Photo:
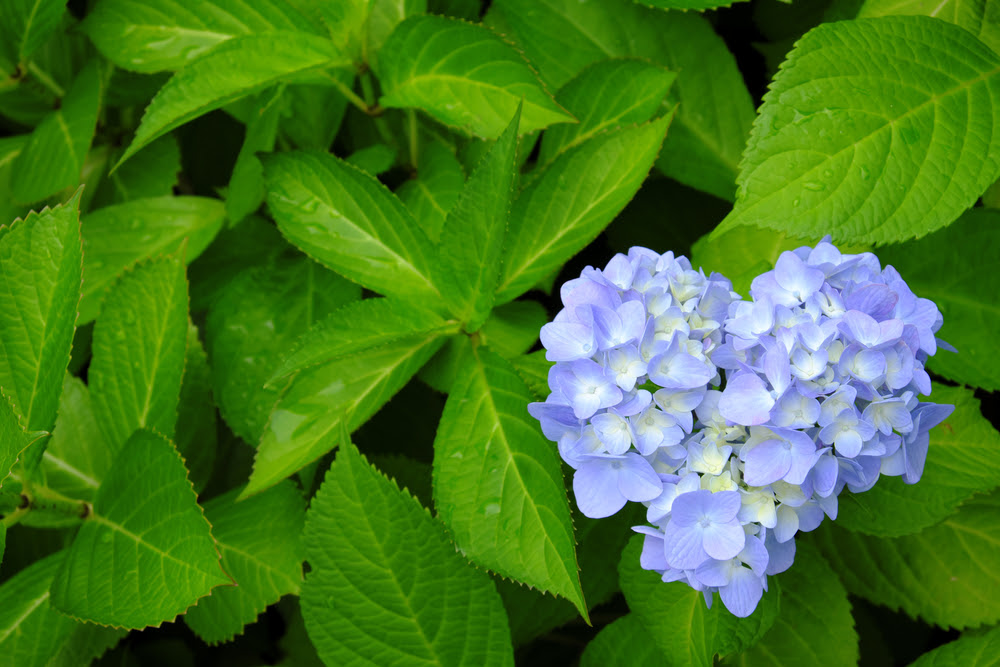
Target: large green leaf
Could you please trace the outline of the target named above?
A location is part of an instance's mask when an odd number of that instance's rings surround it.
[[[449,334],[458,332],[457,322],[446,321],[437,314],[415,306],[410,302],[398,299],[371,298],[355,302],[338,309],[309,329],[286,355],[271,378],[272,382],[307,368],[392,343],[399,339],[419,334]]]
[[[93,355],[88,375],[94,414],[109,446],[116,452],[137,428],[150,428],[170,438],[174,431],[183,372],[188,324],[187,284],[183,262],[174,255],[146,261],[123,276],[110,293],[102,313],[95,326],[93,341]]]
[[[621,126],[647,122],[661,110],[666,96],[677,75],[659,66],[637,59],[611,59],[597,62],[589,66],[559,90],[555,100],[580,120],[578,124],[562,124],[551,128],[544,133],[539,156],[539,164],[545,164],[562,152],[602,132]]]
[[[225,219],[225,210],[221,201],[204,197],[180,196],[140,199],[104,208],[84,217],[82,229],[84,248],[84,294],[80,306],[80,324],[96,319],[107,290],[124,270],[142,259],[163,254],[174,254],[185,244],[184,259],[189,262],[196,258],[211,242],[220,229]]]
[[[434,494],[436,511],[451,531],[461,551],[474,562],[502,575],[572,600],[584,618],[588,617],[578,573],[573,527],[556,449],[548,444],[525,408],[533,398],[521,379],[507,362],[484,347],[475,351],[473,365],[462,370],[449,396],[434,444]]]
[[[830,665],[857,665],[859,657],[859,646],[850,604],[844,586],[814,544],[810,541],[799,539],[796,546],[795,561],[790,570],[778,576],[782,586],[781,611],[774,624],[756,645],[727,662],[744,667],[826,667]]]
[[[197,59],[218,43],[239,35],[280,30],[308,32],[319,35],[323,34],[322,28],[297,12],[291,3],[274,0],[101,0],[88,13],[82,27],[102,54],[121,68],[141,72],[176,70]]]
[[[438,242],[447,215],[457,200],[465,184],[465,174],[461,164],[452,152],[446,147],[436,142],[431,142],[420,152],[416,178],[408,180],[401,185],[396,193],[425,231],[432,242]]]
[[[508,218],[516,179],[517,130],[521,111],[519,106],[513,119],[470,176],[458,199],[447,215],[440,245],[439,285],[450,312],[462,322],[466,331],[473,332],[479,329],[487,318],[492,308],[500,272],[502,253],[506,239]]]
[[[653,639],[664,656],[670,656],[671,664],[681,666],[696,665],[708,667],[714,664],[714,656],[740,652],[751,646],[769,630],[778,614],[778,585],[773,577],[769,582],[769,590],[761,600],[755,612],[746,618],[736,618],[726,609],[717,596],[711,609],[707,607],[702,593],[679,581],[664,583],[656,572],[641,569],[639,560],[644,538],[638,535],[632,537],[622,556],[619,568],[621,587],[630,609]]]
[[[995,250],[1000,242],[1000,211],[988,209],[974,209],[967,212],[949,227],[917,241],[881,249],[879,254],[884,263],[894,265],[918,296],[933,300],[942,312],[944,323],[937,335],[957,348],[957,354],[941,350],[927,362],[931,370],[950,379],[972,386],[994,391],[1000,390],[1000,357],[986,332],[1000,330],[1000,310],[994,297],[1000,288],[1000,277],[994,269],[996,258]]]
[[[287,594],[298,595],[302,576],[303,549],[300,543],[305,516],[305,503],[300,491],[288,481],[243,502],[235,503],[237,492],[228,493],[205,504],[205,512],[222,555],[223,566],[236,582],[236,586],[215,589],[210,597],[202,600],[185,614],[185,622],[200,638],[209,643],[225,642],[242,633],[245,625],[254,621],[265,608]]]
[[[94,60],[83,68],[62,100],[59,108],[53,111],[35,128],[27,145],[14,161],[10,185],[15,199],[24,203],[37,202],[66,188],[79,185],[88,151],[94,136],[101,98],[102,79],[101,66]]]
[[[588,65],[609,58],[631,57],[643,59],[679,73],[668,100],[680,104],[676,122],[657,165],[669,176],[685,184],[726,199],[733,199],[738,164],[753,118],[753,103],[732,55],[704,18],[694,13],[666,12],[643,7],[630,0],[605,0],[601,2],[580,2],[576,0],[497,0],[491,4],[490,14],[500,20],[539,72],[545,83],[558,90]]]
[[[663,657],[652,637],[635,614],[630,613],[605,626],[587,645],[581,657],[580,667],[658,667],[664,664]]]
[[[283,234],[315,259],[366,287],[390,296],[440,300],[440,295],[431,280],[433,248],[400,201],[374,177],[326,153],[312,152],[293,152],[268,155],[264,160],[268,192],[268,204]]]
[[[141,153],[113,173],[105,177],[100,183],[91,203],[91,209],[97,209],[138,199],[171,196],[181,170],[181,157],[178,142],[174,135],[168,134],[153,142]],[[112,156],[111,161],[117,161],[120,151]],[[184,196],[173,199],[186,199]]]
[[[988,492],[1000,485],[1000,434],[981,413],[980,403],[969,389],[936,385],[930,398],[933,402],[956,405],[955,412],[944,422],[932,430],[924,473],[917,485],[905,485],[900,477],[884,477],[869,491],[859,494],[841,494],[837,524],[845,528],[879,536],[892,537],[913,533],[935,524],[951,514],[966,500],[979,492]]]
[[[4,394],[0,391],[0,487],[17,461],[20,453],[35,441],[44,436],[46,432],[26,432],[21,424],[12,404]]]
[[[855,18],[865,18],[892,15],[926,15],[953,23],[969,31],[996,51],[1000,45],[1000,24],[996,21],[994,0],[866,0],[861,5]]]
[[[219,44],[210,51],[175,74],[159,92],[147,108],[134,138],[118,164],[122,162],[157,138],[197,117],[276,83],[325,68],[345,64],[329,40],[305,33],[285,32],[270,32],[235,37]]]
[[[477,136],[495,138],[502,134],[522,99],[520,132],[525,134],[561,122],[572,122],[573,118],[555,102],[518,51],[486,27],[440,16],[426,15],[411,18],[400,24],[386,42],[380,55],[379,74],[385,91],[379,103],[384,107],[419,108],[445,124]]]
[[[59,551],[26,567],[0,586],[0,653],[7,664],[19,667],[51,667],[61,665],[86,665],[117,643],[127,633],[123,630],[82,623],[57,612],[50,603],[50,588],[54,575],[66,556],[66,551]]]
[[[732,229],[721,235],[716,236],[707,234],[696,241],[692,248],[691,261],[695,268],[702,268],[706,273],[719,272],[732,281],[734,290],[747,298],[753,278],[772,269],[782,252],[800,247],[805,244],[802,239],[791,238],[785,234],[755,227],[740,226]]]
[[[256,454],[253,473],[243,496],[249,495],[269,487],[310,463],[339,444],[344,426],[349,433],[364,423],[395,394],[440,347],[443,341],[439,332],[427,332],[398,339],[393,343],[310,367],[297,374],[271,414]]]
[[[216,407],[213,399],[211,374],[205,349],[199,337],[198,327],[189,322],[187,332],[183,375],[177,409],[177,420],[174,440],[178,450],[184,460],[195,490],[200,493],[210,478],[215,461],[217,448]]]
[[[841,578],[850,593],[864,597],[876,603],[943,627],[963,628],[995,623],[1000,619],[1000,599],[994,594],[1000,583],[1000,496],[994,494],[967,502],[960,510],[937,525],[915,534],[891,539],[871,537],[841,529],[833,521],[816,532],[817,544]]]
[[[51,430],[55,421],[63,376],[68,365],[80,294],[82,264],[77,194],[66,204],[34,213],[7,226],[0,226],[0,379],[0,385],[29,430]]]
[[[771,85],[753,129],[741,167],[737,205],[718,230],[749,224],[801,236],[832,235],[835,242],[870,243],[896,242],[923,235],[950,223],[1000,175],[1000,132],[996,131],[1000,102],[1000,56],[959,27],[920,15],[837,22],[818,26],[799,41]]]
[[[414,665],[429,664],[481,667],[514,664],[506,616],[493,584],[484,573],[473,568],[455,550],[443,527],[412,497],[376,471],[351,444],[345,443],[309,509],[304,537],[307,558],[311,568],[302,590],[302,611],[311,640],[326,664]]]
[[[510,217],[510,227],[497,297],[498,304],[509,301],[531,288],[593,240],[626,205],[646,178],[659,150],[673,113],[647,124],[610,131],[595,137],[562,154],[536,175],[515,201]]]
[[[995,628],[981,634],[962,637],[923,655],[913,663],[911,667],[994,667],[1000,663],[1000,628]]]
[[[272,90],[261,93],[259,109],[255,112],[247,125],[245,137],[234,166],[226,198],[226,209],[230,224],[236,224],[258,209],[264,200],[265,194],[262,165],[255,153],[273,151],[276,140],[281,113],[285,110],[284,85],[278,85]]]
[[[97,489],[111,467],[113,450],[98,426],[94,413],[88,388],[80,379],[67,374],[64,380],[55,427],[43,455],[42,465],[46,486],[68,497],[91,501]]]
[[[96,495],[93,505],[56,573],[50,590],[53,607],[77,619],[124,628],[137,629],[169,622],[217,586],[233,583],[220,566],[220,557],[181,458],[171,441],[148,430],[139,430],[124,444]]]
[[[246,271],[226,286],[209,313],[206,330],[215,394],[223,416],[233,432],[249,443],[256,444],[265,428],[270,413],[287,382],[265,387],[283,357],[297,338],[309,330],[312,325],[360,296],[359,288],[304,256],[291,252],[259,268]]]
[[[31,56],[57,31],[66,11],[66,3],[62,0],[7,0],[0,5],[0,58],[6,58],[11,66],[26,65]],[[8,75],[12,72],[3,72]]]

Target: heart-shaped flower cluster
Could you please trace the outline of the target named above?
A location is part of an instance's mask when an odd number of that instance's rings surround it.
[[[629,501],[644,503],[650,525],[635,528],[646,536],[640,565],[660,573],[664,581],[685,581],[711,601],[716,590],[731,613],[745,617],[754,611],[767,585],[767,576],[786,570],[794,561],[794,534],[815,529],[826,516],[837,517],[837,496],[845,486],[853,492],[866,491],[885,473],[914,484],[921,476],[929,442],[928,431],[951,413],[953,406],[919,402],[917,394],[929,395],[932,386],[923,364],[940,343],[934,336],[943,320],[934,302],[916,297],[892,266],[883,270],[873,254],[846,255],[827,242],[781,254],[774,269],[753,279],[750,301],[741,301],[726,278],[693,270],[687,259],[635,247],[600,270],[589,267],[562,287],[563,310],[540,333],[549,360],[556,362],[549,373],[550,396],[528,407],[574,471],[573,488],[580,511],[592,518],[611,516]]]

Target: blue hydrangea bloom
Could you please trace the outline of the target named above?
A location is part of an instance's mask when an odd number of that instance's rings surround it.
[[[693,270],[687,259],[636,248],[614,258],[603,271],[589,267],[562,288],[563,309],[540,335],[553,366],[548,380],[553,393],[528,408],[575,472],[573,486],[580,511],[591,517],[611,516],[629,501],[644,503],[648,525],[635,528],[646,536],[640,564],[668,581],[684,581],[711,602],[716,591],[729,611],[740,617],[752,614],[767,587],[767,578],[792,566],[796,532],[814,530],[826,517],[837,518],[837,497],[845,487],[856,493],[870,489],[881,475],[901,476],[906,483],[917,483],[925,465],[930,429],[949,415],[954,407],[919,401],[932,390],[924,364],[942,343],[934,337],[943,320],[934,302],[916,297],[897,272],[870,253],[850,255],[825,242],[781,254],[774,269],[753,279],[749,300],[740,300],[724,277]]]

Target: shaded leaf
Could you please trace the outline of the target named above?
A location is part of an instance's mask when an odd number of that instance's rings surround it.
[[[990,0],[867,0],[861,4],[855,18],[866,18],[891,15],[924,15],[947,21],[966,29],[996,51],[1000,45],[1000,28],[994,15],[995,10]]]
[[[64,379],[55,427],[42,458],[42,471],[44,475],[46,486],[68,497],[91,501],[97,489],[111,467],[113,450],[98,426],[94,413],[88,388],[80,379],[67,374]]]
[[[0,52],[10,61],[11,65],[26,64],[31,57],[58,29],[66,11],[66,3],[62,0],[7,0],[0,7]]]
[[[270,151],[274,149],[281,114],[285,107],[283,85],[279,85],[273,91],[261,95],[260,104],[247,125],[245,139],[236,160],[230,180],[226,201],[226,211],[230,224],[236,224],[259,208],[264,201],[265,193],[262,165],[255,153]]]
[[[172,195],[181,169],[180,149],[176,138],[171,134],[154,141],[145,151],[102,180],[91,203],[91,208],[96,209],[133,200],[157,197],[166,197]],[[120,151],[111,160],[117,161]]]
[[[18,416],[6,395],[0,393],[0,487],[23,450],[46,434],[43,432],[26,432],[20,423]]]
[[[580,660],[580,667],[655,667],[663,664],[663,657],[652,637],[635,615],[630,613],[618,619],[606,626],[588,643]]]
[[[457,554],[442,526],[414,499],[371,467],[352,444],[345,443],[308,512],[304,541],[311,570],[302,589],[302,611],[311,640],[327,665],[355,662],[384,665],[410,665],[414,662],[473,666],[514,665],[505,613],[491,581]]]
[[[305,503],[299,490],[290,483],[285,482],[243,502],[236,503],[237,490],[210,501],[204,506],[222,557],[223,566],[236,582],[236,586],[215,589],[210,597],[202,600],[185,614],[185,622],[202,639],[210,644],[228,641],[243,631],[245,625],[254,621],[265,608],[287,594],[298,594],[302,576],[303,550],[300,541],[305,518]]]
[[[506,128],[519,103],[523,99],[520,133],[524,134],[561,122],[572,122],[574,118],[558,106],[516,49],[485,27],[435,15],[426,15],[408,19],[399,25],[384,45],[379,60],[379,75],[385,91],[379,103],[386,108],[420,108],[440,122],[477,136],[496,139]]]
[[[465,174],[460,162],[448,148],[434,141],[427,145],[420,154],[416,178],[404,182],[395,193],[410,211],[432,242],[437,243],[447,215],[457,200],[465,184]]]
[[[451,531],[461,551],[474,562],[507,577],[559,595],[572,601],[586,620],[588,615],[579,578],[572,523],[558,456],[528,414],[526,405],[533,399],[525,384],[507,362],[484,347],[475,350],[473,366],[464,368],[449,396],[434,444],[434,500],[439,515]]]
[[[206,352],[199,337],[198,327],[189,322],[187,332],[183,375],[178,404],[175,442],[188,470],[194,489],[200,493],[209,480],[216,458],[217,441],[216,424],[216,408],[212,394],[211,370],[208,365]]]
[[[125,443],[96,495],[91,514],[85,520],[54,577],[51,590],[52,607],[81,620],[133,629],[153,626],[171,620],[216,586],[232,583],[219,565],[219,554],[180,457],[170,440],[146,430],[139,430]]]
[[[993,667],[1000,663],[1000,628],[996,628],[979,635],[965,636],[957,640],[953,641],[923,655],[913,663],[911,667],[944,667],[958,665],[965,667]]]

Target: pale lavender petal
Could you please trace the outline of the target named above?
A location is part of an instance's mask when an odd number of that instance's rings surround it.
[[[744,547],[738,556],[741,561],[750,567],[757,576],[762,576],[765,574],[769,559],[769,554],[764,544],[758,537],[748,536]]]
[[[702,585],[720,587],[728,585],[730,583],[733,574],[738,565],[734,566],[733,560],[729,560],[721,561],[712,559],[706,561],[694,571],[694,576]]]
[[[601,459],[592,459],[581,465],[574,474],[573,483],[574,494],[580,511],[589,518],[602,518],[610,516],[622,509],[626,503],[626,497],[619,491],[618,472],[609,465],[609,461]]]
[[[735,519],[729,523],[719,524],[713,523],[703,529],[703,545],[706,552],[713,558],[721,560],[735,557],[743,548],[745,544],[746,534],[739,522]]]
[[[752,486],[765,486],[783,478],[791,468],[792,458],[790,443],[780,439],[771,439],[756,445],[746,453],[744,477],[747,483]]]
[[[768,564],[764,574],[771,575],[778,574],[787,570],[793,563],[796,550],[794,540],[788,540],[785,542],[778,542],[773,531],[768,531],[765,540],[765,546],[768,551]]]
[[[714,523],[726,523],[735,519],[742,505],[742,497],[738,491],[723,491],[713,493],[709,491],[710,495],[704,505],[706,516]]]
[[[734,423],[744,425],[759,425],[767,422],[775,400],[759,377],[751,373],[741,373],[729,380],[721,398],[719,404],[720,413],[728,420]]]
[[[541,342],[546,349],[546,359],[550,361],[569,361],[586,358],[597,352],[593,328],[587,324],[567,322],[552,322],[543,326],[540,333]]]
[[[637,454],[629,453],[621,463],[618,479],[618,486],[621,493],[625,498],[634,502],[644,502],[653,500],[661,494],[663,486],[659,477],[649,462]]]
[[[746,568],[738,568],[733,574],[732,580],[729,585],[719,589],[720,598],[727,609],[736,617],[743,618],[750,616],[756,608],[763,594],[763,579]]]
[[[694,570],[710,558],[702,544],[702,530],[697,526],[679,527],[671,519],[664,532],[666,558],[671,567],[684,570]]]
[[[878,322],[891,317],[898,301],[898,294],[886,285],[873,283],[856,290],[844,298],[845,305],[848,310],[856,310],[868,315]]]

